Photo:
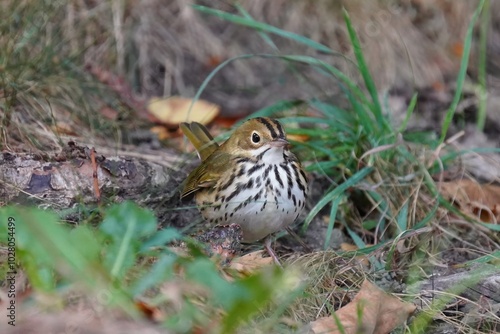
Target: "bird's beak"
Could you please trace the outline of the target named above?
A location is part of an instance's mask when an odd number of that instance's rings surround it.
[[[288,141],[284,139],[279,138],[271,141],[270,144],[273,147],[284,147],[288,145],[289,145],[289,143]]]

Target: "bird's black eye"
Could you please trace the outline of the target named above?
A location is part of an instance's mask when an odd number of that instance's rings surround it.
[[[252,135],[252,142],[256,144],[259,143],[261,138],[260,137],[258,133],[254,132]]]

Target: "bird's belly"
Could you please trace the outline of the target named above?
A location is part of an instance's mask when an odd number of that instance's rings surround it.
[[[282,187],[272,179],[268,182],[252,183],[253,187],[246,187],[247,183],[243,183],[228,188],[217,193],[208,191],[199,192],[197,201],[202,203],[201,212],[204,218],[215,224],[223,224],[234,223],[241,226],[243,238],[243,242],[253,242],[261,239],[288,226],[297,219],[305,204],[305,192],[295,184],[291,187],[286,184]]]

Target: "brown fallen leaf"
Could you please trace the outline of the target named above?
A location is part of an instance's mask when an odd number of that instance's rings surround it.
[[[455,181],[438,183],[438,187],[443,197],[455,204],[463,213],[478,219],[484,222],[497,223],[500,219],[500,186],[488,184],[480,184],[471,180],[463,179]]]
[[[166,99],[155,97],[151,98],[147,105],[147,110],[163,124],[176,126],[182,122],[191,122],[195,121],[206,125],[212,121],[219,113],[220,109],[218,105],[202,100],[195,101],[191,109],[192,99],[175,96]]]
[[[347,243],[341,243],[340,247],[341,249],[342,250],[348,252],[353,251],[357,251],[359,248],[355,245]],[[355,257],[357,261],[364,266],[369,266],[370,263],[368,257],[365,255],[359,255]],[[372,246],[371,244],[367,244],[366,247],[368,247]]]
[[[416,308],[413,304],[402,302],[397,298],[386,293],[367,280],[365,280],[362,285],[360,290],[350,303],[336,311],[333,316],[320,318],[310,323],[312,332],[316,334],[329,334],[340,333],[353,334],[357,333],[370,334],[384,334],[388,333],[406,321],[409,315],[414,312]],[[335,316],[342,325],[342,330],[337,327],[337,322],[334,318]],[[360,314],[361,319],[357,318]]]
[[[287,134],[287,139],[299,142],[307,142],[309,140],[309,136],[308,135],[300,134]]]
[[[273,259],[270,257],[263,257],[264,252],[263,250],[259,250],[234,259],[231,262],[229,267],[237,271],[242,274],[247,275],[253,273],[258,270],[266,266],[269,266],[273,264]]]

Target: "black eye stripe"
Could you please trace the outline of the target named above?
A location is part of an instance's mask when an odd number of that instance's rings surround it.
[[[279,122],[275,119],[272,119],[272,121],[275,125],[279,132],[279,138],[285,138],[285,136],[283,128]]]
[[[271,123],[268,122],[267,119],[260,117],[258,117],[257,120],[261,123],[265,125],[270,132],[273,139],[276,138],[277,138],[277,134]],[[280,134],[282,131],[281,129]]]

